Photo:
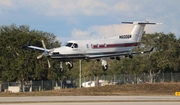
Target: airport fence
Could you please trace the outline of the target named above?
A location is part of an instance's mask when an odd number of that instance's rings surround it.
[[[151,75],[147,74],[143,73],[145,74],[129,74],[113,75],[106,75],[94,77],[84,77],[82,78],[82,82],[102,80],[107,82],[105,83],[108,83],[108,85],[117,84],[142,84],[147,83],[145,84],[154,83],[167,83],[176,82],[180,82],[180,73],[165,73],[153,74]]]
[[[72,88],[81,87],[79,86],[85,87],[89,87],[83,84],[86,84],[93,87],[94,86],[112,85],[117,84],[140,84],[159,83],[167,83],[176,82],[180,82],[180,73],[161,73],[159,74],[151,74],[153,75],[145,74],[130,74],[112,75],[104,75],[100,76],[82,77],[81,80],[81,85],[79,84],[80,82],[79,78],[73,79],[65,79],[57,81],[52,80],[44,81],[46,80],[38,81],[18,82],[0,82],[0,92],[9,91],[9,88],[12,87],[19,87],[19,91],[21,92],[32,91],[37,91],[50,90],[59,89]]]

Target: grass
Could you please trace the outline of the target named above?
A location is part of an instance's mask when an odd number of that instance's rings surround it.
[[[160,84],[162,83],[158,83],[156,84],[131,84],[115,85],[99,87],[83,88],[67,89],[55,90],[47,91],[29,92],[11,93],[6,93],[2,92],[0,93],[0,97],[7,97],[24,96],[92,96],[90,95],[97,96],[103,96],[107,95],[111,96],[116,95],[120,96],[121,95],[125,96],[132,95],[130,96],[134,95],[138,96],[139,95],[174,95],[174,93],[178,91],[180,92],[180,83],[166,83]]]

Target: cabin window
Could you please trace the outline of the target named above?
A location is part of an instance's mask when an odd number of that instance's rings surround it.
[[[94,48],[93,44],[91,44],[91,47]]]
[[[73,48],[78,48],[78,44],[74,43]]]
[[[97,44],[97,48],[99,48],[99,44]]]
[[[88,44],[87,43],[86,47],[89,48]]]

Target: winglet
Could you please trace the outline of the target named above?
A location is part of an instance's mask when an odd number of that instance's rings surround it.
[[[150,52],[151,52],[155,49],[153,48],[155,47],[151,48]]]
[[[140,52],[143,53],[148,53],[153,51],[154,49],[155,48],[151,48],[151,50],[147,51]]]

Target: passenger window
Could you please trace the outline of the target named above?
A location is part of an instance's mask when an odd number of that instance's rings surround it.
[[[94,48],[93,44],[91,44],[91,47]]]
[[[97,48],[99,48],[99,44],[97,44]]]
[[[107,44],[105,42],[104,45],[105,49],[107,46]]]

